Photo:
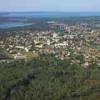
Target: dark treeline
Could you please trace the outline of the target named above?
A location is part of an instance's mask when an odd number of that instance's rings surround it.
[[[76,64],[72,64],[71,65],[70,60],[63,60],[63,61],[56,58],[52,55],[43,55],[39,58],[36,58],[31,60],[31,61],[26,62],[24,61],[19,61],[8,63],[10,64],[4,63],[0,63],[0,100],[100,100],[100,70],[98,66],[96,65],[92,65],[94,66],[90,69],[85,69],[80,65]]]

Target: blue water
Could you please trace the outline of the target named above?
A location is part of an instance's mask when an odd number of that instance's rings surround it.
[[[100,12],[12,12],[8,13],[0,13],[0,15],[10,17],[56,17],[67,16],[65,17],[70,16],[100,16]]]
[[[26,23],[28,24],[23,23],[11,22],[7,23],[4,23],[0,24],[0,29],[5,29],[17,27],[22,27],[32,25],[34,23]]]
[[[14,27],[20,27],[28,25],[32,25],[32,23],[26,23],[28,24],[24,23],[26,21],[30,18],[49,18],[47,17],[51,18],[56,17],[54,18],[65,17],[75,17],[73,16],[77,17],[76,16],[80,17],[85,16],[83,17],[92,16],[100,16],[100,12],[6,12],[8,13],[4,12],[6,13],[0,13],[0,20],[1,18],[0,25],[0,29],[4,29]],[[4,18],[3,22],[2,20],[1,17],[2,18]]]
[[[11,12],[7,13],[0,13],[0,16],[11,17],[62,17],[75,16],[100,16],[100,12]]]

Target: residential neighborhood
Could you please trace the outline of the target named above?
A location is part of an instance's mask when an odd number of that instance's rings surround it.
[[[28,30],[15,32],[17,31],[15,31],[11,33],[8,32],[8,34],[14,34],[19,32],[21,34],[13,35],[14,36],[10,35],[9,36],[2,38],[4,37],[0,36],[0,48],[2,48],[5,52],[6,55],[7,53],[8,58],[16,60],[21,59],[28,59],[41,56],[39,55],[42,54],[51,54],[55,55],[55,57],[60,59],[62,60],[66,59],[70,59],[72,62],[73,63],[77,63],[82,64],[84,68],[86,68],[96,63],[99,65],[100,65],[100,30],[92,29],[92,25],[87,23],[82,23],[74,25],[70,25],[61,23],[56,23],[49,22],[50,26],[51,27],[56,28],[60,31],[57,32],[52,30],[44,31],[32,31]],[[79,57],[81,58],[78,58]]]

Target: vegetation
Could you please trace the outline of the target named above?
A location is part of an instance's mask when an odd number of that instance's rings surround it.
[[[100,100],[100,70],[98,66],[96,65],[95,65],[90,69],[85,69],[80,65],[76,64],[72,64],[71,65],[70,60],[63,60],[63,61],[56,58],[52,55],[43,55],[39,58],[32,59],[32,60],[27,62],[23,61],[16,61],[8,63],[1,63],[0,66],[0,100]]]

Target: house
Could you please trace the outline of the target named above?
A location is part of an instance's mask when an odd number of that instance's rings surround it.
[[[53,36],[53,38],[57,38],[58,34],[56,33],[54,33]]]
[[[43,48],[43,44],[38,44],[34,46],[37,48]]]
[[[17,60],[22,59],[26,59],[27,57],[27,56],[20,53],[16,53],[18,54],[13,55],[14,59]]]

